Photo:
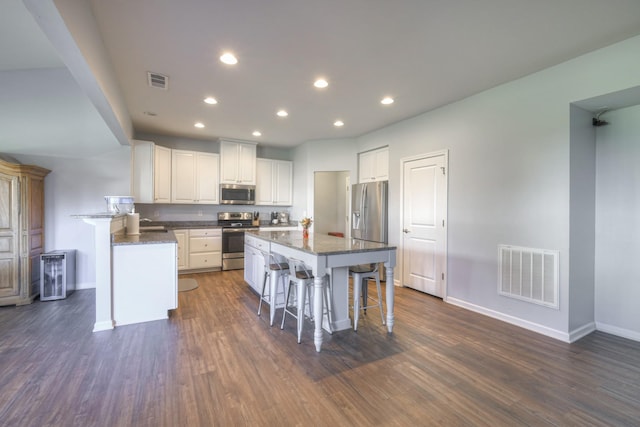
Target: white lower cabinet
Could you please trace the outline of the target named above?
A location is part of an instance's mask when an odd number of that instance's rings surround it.
[[[222,229],[191,229],[189,232],[189,260],[188,262],[190,270],[199,269],[216,269],[222,267]]]
[[[244,279],[255,291],[259,295],[261,294],[265,276],[265,267],[264,258],[261,251],[269,252],[269,243],[245,234],[245,260]],[[284,293],[282,287],[282,282],[278,282],[276,290],[276,295],[275,304],[276,308],[280,308],[284,306]],[[268,297],[270,293],[270,286],[268,282],[265,289],[265,297]],[[283,258],[279,258],[278,261],[287,261]]]
[[[264,242],[251,236],[245,234],[245,259],[244,280],[259,294],[261,293],[265,270],[264,269],[264,259],[260,249],[268,251],[268,247],[264,247]]]
[[[178,243],[177,244],[178,271],[183,270],[189,268],[188,261],[188,238],[189,230],[174,230],[175,235]]]
[[[206,229],[186,229],[174,230],[178,244],[177,252],[178,262],[178,269],[180,273],[204,271],[220,270],[222,266],[222,232],[220,228],[208,228]]]

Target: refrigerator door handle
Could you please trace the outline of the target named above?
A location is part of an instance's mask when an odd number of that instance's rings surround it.
[[[354,211],[353,214],[352,223],[352,227],[354,230],[358,230],[360,227],[360,211]]]
[[[366,206],[367,194],[368,184],[362,186],[361,210],[363,213],[363,228],[362,226],[363,234],[363,238],[367,239],[369,238],[367,228],[368,215],[367,214],[367,204]]]

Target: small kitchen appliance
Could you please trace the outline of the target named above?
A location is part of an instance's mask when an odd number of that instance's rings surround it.
[[[278,215],[279,223],[282,224],[288,224],[289,222],[289,213],[287,212],[279,212]]]

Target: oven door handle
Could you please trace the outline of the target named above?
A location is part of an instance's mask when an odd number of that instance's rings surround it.
[[[223,228],[222,231],[224,233],[230,233],[243,232],[247,229],[243,228]]]

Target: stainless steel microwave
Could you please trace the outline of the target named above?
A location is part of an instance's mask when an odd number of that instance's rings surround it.
[[[255,185],[220,184],[220,204],[239,204],[251,205],[255,204]]]

